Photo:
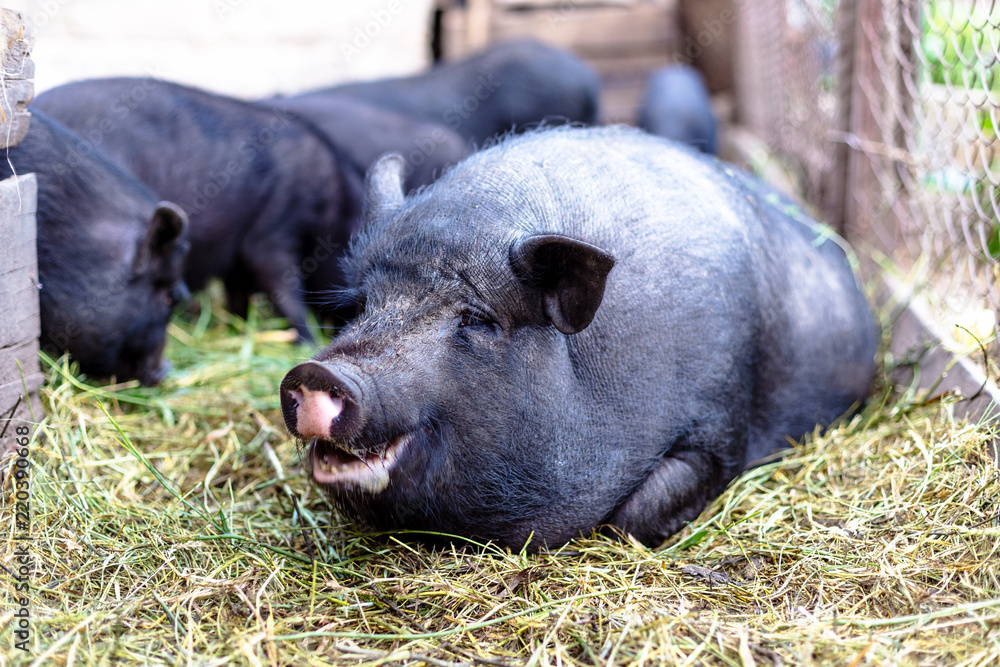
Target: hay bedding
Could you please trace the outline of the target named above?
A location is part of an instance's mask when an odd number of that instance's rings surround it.
[[[34,559],[30,652],[12,650],[13,580],[2,578],[0,664],[239,664],[575,665],[692,664],[747,665],[1000,665],[1000,475],[987,454],[988,429],[955,422],[946,403],[921,407],[898,398],[886,399],[855,419],[797,448],[793,455],[744,474],[699,519],[658,551],[593,535],[538,556],[463,547],[435,550],[361,532],[339,518],[301,475],[297,452],[281,428],[276,387],[285,370],[307,353],[289,343],[277,323],[253,312],[249,323],[235,321],[205,298],[201,317],[178,318],[169,331],[175,371],[161,388],[87,385],[60,359],[48,368],[46,441],[33,443],[31,547]],[[13,527],[9,502],[0,516]]]

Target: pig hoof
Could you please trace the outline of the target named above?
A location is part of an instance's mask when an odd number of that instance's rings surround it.
[[[312,469],[312,477],[317,483],[329,486],[355,489],[371,493],[378,493],[388,487],[390,473],[400,455],[413,439],[414,433],[410,432],[390,441],[378,450],[356,453],[346,451],[330,441],[317,439],[312,441],[308,453]]]

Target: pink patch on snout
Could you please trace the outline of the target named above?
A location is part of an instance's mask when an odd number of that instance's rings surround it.
[[[328,392],[316,391],[301,386],[289,393],[298,405],[296,409],[296,430],[300,436],[306,439],[315,438],[326,439],[330,438],[332,422],[343,412],[343,398],[331,396]]]

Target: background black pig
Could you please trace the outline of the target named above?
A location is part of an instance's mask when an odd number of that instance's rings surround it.
[[[337,161],[336,150],[319,134],[292,118],[250,103],[159,80],[134,78],[109,78],[69,83],[38,95],[31,106],[51,114],[136,175],[161,196],[181,205],[191,221],[191,248],[183,274],[190,289],[201,289],[211,277],[220,276],[225,283],[230,310],[244,317],[247,313],[249,295],[256,291],[268,293],[279,312],[287,318],[303,340],[310,340],[302,290],[319,291],[340,285],[343,280],[338,261],[350,235],[360,194],[349,195],[349,185]]]
[[[85,373],[100,377],[116,376],[119,381],[137,378],[145,385],[157,384],[167,372],[170,364],[162,358],[166,328],[174,304],[188,295],[180,273],[187,246],[187,219],[175,205],[160,201],[142,183],[93,151],[77,136],[36,110],[31,117],[28,134],[20,144],[6,151],[6,159],[0,162],[0,178],[35,172],[38,186],[37,217],[37,239],[42,349],[57,356],[67,349]]]
[[[718,154],[718,124],[711,103],[710,96],[701,74],[693,67],[678,64],[665,67],[654,72],[649,76],[639,112],[639,126],[651,133],[666,137],[694,147],[708,154]]]
[[[441,531],[509,545],[553,546],[607,522],[653,546],[694,518],[744,467],[862,402],[873,374],[877,334],[866,301],[840,247],[813,222],[726,166],[635,129],[563,129],[528,134],[471,156],[427,189],[405,199],[400,187],[400,158],[383,158],[369,174],[366,223],[349,252],[349,283],[363,310],[325,351],[290,371],[281,384],[281,404],[289,431],[307,442],[311,475],[346,511],[377,527]]]
[[[402,114],[334,94],[310,94],[303,96],[277,97],[261,100],[261,104],[306,121],[330,139],[349,160],[361,179],[378,158],[387,152],[396,152],[403,156],[407,163],[404,172],[404,186],[407,192],[430,183],[448,167],[457,163],[470,152],[463,138],[443,125],[425,122]]]
[[[529,40],[517,40],[493,45],[463,60],[438,65],[427,72],[411,76],[347,83],[303,94],[299,97],[334,93],[398,112],[433,123],[443,123],[477,146],[500,134],[512,129],[522,131],[547,120],[555,122],[576,121],[588,124],[597,124],[600,80],[591,67],[567,51]]]

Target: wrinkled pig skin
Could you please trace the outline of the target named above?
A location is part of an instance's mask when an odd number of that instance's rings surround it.
[[[283,415],[290,432],[306,443],[310,475],[346,513],[377,529],[436,531],[518,548],[554,547],[605,524],[654,546],[695,518],[745,467],[860,405],[873,376],[878,330],[839,240],[776,194],[734,168],[638,130],[566,128],[530,133],[473,155],[415,196],[404,197],[400,183],[401,158],[384,157],[369,174],[365,224],[349,251],[349,285],[359,304],[359,314],[317,357],[290,370],[280,387]]]
[[[157,202],[156,196],[137,179],[94,152],[80,138],[39,111],[33,111],[27,136],[20,144],[5,151],[6,159],[0,162],[0,177],[35,172],[38,186],[37,213],[37,247],[42,349],[54,357],[67,350],[86,374],[97,377],[115,377],[120,381],[137,379],[147,386],[161,381],[171,367],[163,357],[167,325],[174,306],[189,295],[182,277],[183,260],[188,247],[187,218],[181,209],[168,202]]]
[[[92,146],[135,175],[160,196],[180,204],[191,220],[191,247],[183,272],[190,290],[201,290],[212,276],[221,278],[225,284],[229,311],[246,318],[251,293],[266,292],[280,314],[287,318],[303,342],[313,340],[307,324],[307,300],[321,315],[344,316],[323,294],[343,285],[340,261],[360,214],[353,208],[361,201],[361,177],[354,186],[342,168],[338,149],[312,128],[280,112],[240,100],[157,79],[121,77],[72,82],[45,91],[36,97],[30,107],[45,112],[81,135]]]

